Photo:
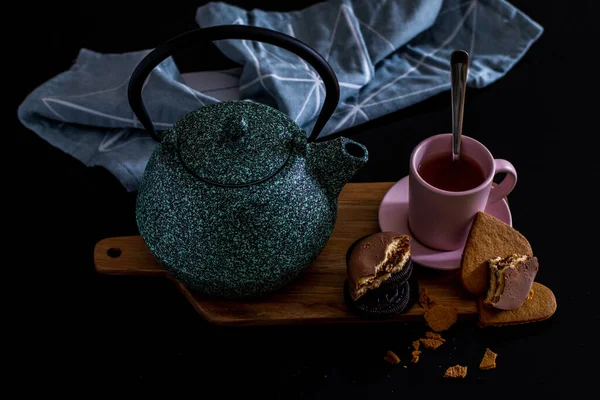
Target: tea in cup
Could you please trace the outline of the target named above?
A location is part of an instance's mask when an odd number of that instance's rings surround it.
[[[408,226],[413,237],[422,244],[433,249],[444,251],[456,250],[464,244],[474,217],[478,211],[484,211],[487,205],[502,200],[514,189],[517,181],[517,174],[515,168],[509,161],[502,159],[494,159],[489,150],[481,142],[462,134],[461,154],[459,159],[454,161],[452,155],[452,134],[439,134],[426,139],[416,146],[410,157],[409,178]],[[491,185],[497,173],[506,173],[504,179],[496,186]]]

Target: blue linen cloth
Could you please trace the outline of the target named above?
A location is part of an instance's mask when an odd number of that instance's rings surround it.
[[[482,88],[503,77],[522,57],[543,32],[543,27],[504,0],[336,0],[320,3],[294,12],[268,12],[257,9],[249,11],[221,2],[210,3],[197,9],[196,20],[200,27],[229,24],[261,26],[291,35],[305,42],[326,58],[340,81],[341,97],[336,111],[321,133],[322,137],[365,122],[416,103],[450,88],[449,57],[454,49],[465,49],[470,55],[468,86]],[[130,75],[149,50],[118,54],[103,54],[82,48],[73,66],[40,86],[27,96],[18,109],[18,117],[23,124],[44,139],[89,166],[104,166],[130,191],[137,190],[146,164],[156,145],[137,120],[128,104],[127,86]],[[269,104],[282,111],[310,133],[324,99],[324,87],[315,72],[301,59],[285,50],[253,41],[228,40],[214,42],[226,56],[240,64],[239,68],[223,71],[212,71],[181,74],[172,58],[168,58],[153,71],[145,85],[143,99],[157,130],[168,128],[187,112],[217,101],[241,99]]]

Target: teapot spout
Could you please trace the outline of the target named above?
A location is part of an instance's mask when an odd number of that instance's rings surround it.
[[[368,152],[366,147],[359,143],[344,137],[339,137],[334,139],[320,142],[309,143],[307,150],[307,163],[308,169],[312,171],[317,180],[329,193],[331,197],[336,199],[344,186],[368,160]]]

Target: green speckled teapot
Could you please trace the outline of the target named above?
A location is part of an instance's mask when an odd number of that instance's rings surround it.
[[[156,258],[173,277],[193,289],[206,295],[233,299],[260,296],[279,289],[291,282],[316,258],[328,241],[336,222],[338,197],[344,185],[367,160],[367,149],[362,145],[343,137],[317,141],[317,137],[339,102],[339,87],[334,72],[321,56],[305,44],[290,36],[262,28],[234,25],[197,29],[171,39],[150,52],[139,64],[131,77],[128,92],[130,106],[149,134],[159,142],[148,162],[137,194],[136,221],[143,240]],[[309,138],[301,127],[283,113],[267,105],[246,101],[217,102],[187,113],[169,129],[158,135],[142,102],[142,86],[152,70],[176,49],[194,42],[206,42],[225,39],[254,40],[282,47],[305,59],[320,75],[326,88],[326,99]]]

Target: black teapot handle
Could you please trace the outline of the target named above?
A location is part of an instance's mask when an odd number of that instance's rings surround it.
[[[316,70],[323,80],[326,91],[325,99],[321,110],[308,141],[315,141],[319,134],[333,113],[338,104],[340,95],[337,77],[331,67],[323,57],[313,49],[301,41],[291,36],[272,30],[259,27],[239,25],[222,25],[192,30],[179,35],[161,44],[143,58],[134,71],[130,79],[128,89],[128,96],[130,107],[146,130],[155,140],[160,141],[142,100],[142,91],[144,83],[154,68],[179,48],[201,42],[209,42],[227,39],[241,39],[257,41],[281,47],[297,55],[306,61]]]

